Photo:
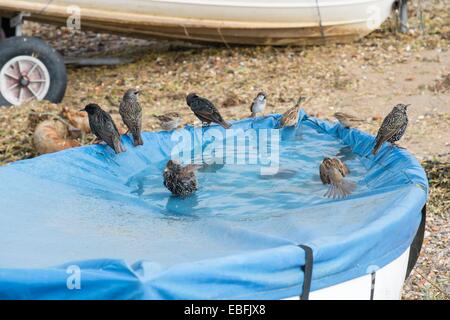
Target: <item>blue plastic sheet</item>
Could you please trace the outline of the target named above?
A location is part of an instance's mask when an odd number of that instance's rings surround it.
[[[128,152],[117,155],[104,145],[80,147],[19,162],[0,168],[0,298],[24,299],[276,299],[297,296],[301,293],[304,276],[305,252],[297,245],[302,244],[312,247],[314,255],[312,290],[320,289],[367,274],[375,267],[382,267],[397,258],[410,246],[421,219],[421,210],[427,199],[428,186],[425,173],[417,161],[405,150],[384,145],[375,157],[370,153],[374,138],[363,132],[309,117],[302,112],[299,127],[279,130],[281,143],[280,172],[274,176],[264,177],[257,173],[258,166],[228,165],[198,173],[200,188],[196,195],[185,199],[174,198],[162,185],[162,171],[174,145],[171,132],[144,133],[144,146],[135,148],[128,137],[122,137]],[[355,193],[344,200],[332,200],[322,197],[326,190],[319,180],[318,167],[323,156],[332,156],[336,154],[347,162],[351,171],[349,178],[359,184]],[[269,129],[277,126],[279,115],[233,122],[233,129]],[[201,136],[202,128],[187,127],[187,131],[194,141]],[[208,130],[223,130],[213,125]]]

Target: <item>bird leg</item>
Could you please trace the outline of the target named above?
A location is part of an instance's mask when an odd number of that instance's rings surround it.
[[[101,144],[103,141],[100,139],[96,137],[95,138],[92,142],[92,144]]]

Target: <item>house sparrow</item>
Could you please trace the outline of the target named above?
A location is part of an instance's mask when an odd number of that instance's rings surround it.
[[[341,112],[336,112],[334,115],[335,118],[346,128],[356,127],[359,124],[365,121],[352,115]]]
[[[143,145],[143,142],[141,134],[142,124],[142,109],[138,101],[138,97],[139,91],[134,89],[130,89],[125,92],[119,107],[119,112],[121,116],[123,121],[131,133],[133,137],[133,142],[135,146]]]
[[[79,111],[85,111],[88,115],[89,124],[91,131],[98,139],[102,140],[113,149],[117,154],[125,151],[125,150],[121,143],[120,139],[120,135],[118,130],[112,118],[108,113],[101,109],[100,105],[89,103],[86,107]]]
[[[299,111],[301,103],[305,101],[307,99],[304,97],[300,97],[294,107],[291,108],[284,113],[283,114],[280,121],[280,127],[282,127],[297,126],[299,117]]]
[[[387,141],[395,145],[395,142],[399,141],[405,133],[408,123],[407,109],[409,105],[397,104],[390,113],[386,116],[381,125],[378,131],[375,141],[375,145],[372,151],[372,155],[376,155],[376,154],[383,143]]]
[[[266,97],[267,97],[265,92],[259,92],[253,101],[250,107],[251,115],[252,118],[256,117],[256,114],[264,111],[264,110],[266,106]]]
[[[170,112],[163,115],[153,115],[159,120],[161,128],[166,131],[171,131],[176,129],[179,125],[182,119],[180,114],[176,112]]]
[[[356,186],[354,182],[344,179],[345,176],[349,174],[349,170],[347,166],[340,160],[336,158],[331,158],[325,157],[320,166],[320,177],[323,184],[331,184],[328,190],[324,196],[332,198],[341,198],[345,197],[349,195],[355,190]]]
[[[205,98],[199,97],[196,93],[191,93],[187,95],[186,101],[188,105],[197,117],[203,123],[208,125],[212,122],[220,125],[224,128],[227,129],[231,127],[231,124],[227,123],[222,117],[217,109],[214,104]]]

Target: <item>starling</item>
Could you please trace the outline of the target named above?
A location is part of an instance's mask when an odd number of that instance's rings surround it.
[[[188,105],[197,117],[203,123],[208,125],[212,122],[220,125],[224,128],[227,129],[231,127],[231,124],[227,123],[222,117],[217,109],[214,104],[205,98],[199,97],[196,93],[191,93],[187,95],[186,101]]]
[[[130,89],[125,92],[119,107],[119,112],[121,116],[123,121],[131,133],[133,137],[133,142],[135,146],[143,145],[143,142],[141,134],[142,122],[142,109],[138,101],[138,97],[139,91],[134,89]]]
[[[363,122],[365,121],[355,116],[341,112],[336,112],[334,115],[334,116],[345,128],[349,128],[354,127]]]
[[[160,121],[160,125],[163,130],[167,131],[171,131],[176,129],[179,125],[181,121],[181,116],[179,113],[175,112],[170,112],[163,115],[153,115]]]
[[[337,198],[342,198],[347,196],[355,190],[356,186],[354,182],[344,179],[345,176],[349,174],[349,169],[342,161],[337,158],[331,158],[325,157],[320,166],[320,177],[323,184],[331,184],[328,190],[325,194],[326,197]]]
[[[266,104],[266,97],[267,97],[265,92],[259,92],[255,99],[253,101],[250,107],[251,115],[252,118],[256,117],[256,114],[264,111]]]
[[[195,172],[200,167],[197,165],[192,165],[192,164],[184,166],[173,160],[169,160],[166,165],[163,175],[164,181],[164,185],[173,195],[178,196],[184,197],[188,196],[197,190],[197,181]]]
[[[378,131],[375,141],[375,145],[372,151],[372,154],[375,155],[384,142],[388,141],[393,144],[401,139],[406,130],[408,123],[407,109],[409,105],[397,104],[390,113],[386,116],[381,125]]]
[[[297,126],[298,122],[300,105],[307,99],[304,97],[300,97],[294,107],[291,108],[284,113],[283,114],[280,121],[280,127],[282,127]]]
[[[120,139],[120,135],[118,130],[112,118],[108,113],[101,109],[99,105],[90,103],[83,109],[79,111],[86,111],[88,115],[89,125],[91,130],[98,139],[102,140],[113,149],[117,154],[125,151],[125,150],[121,143]]]

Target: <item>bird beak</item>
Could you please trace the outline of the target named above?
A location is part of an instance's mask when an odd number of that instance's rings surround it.
[[[407,104],[406,107],[407,108],[412,104]]]
[[[138,90],[134,92],[136,95],[140,93],[140,90]]]
[[[85,109],[80,109],[79,111],[83,112],[87,111]]]

